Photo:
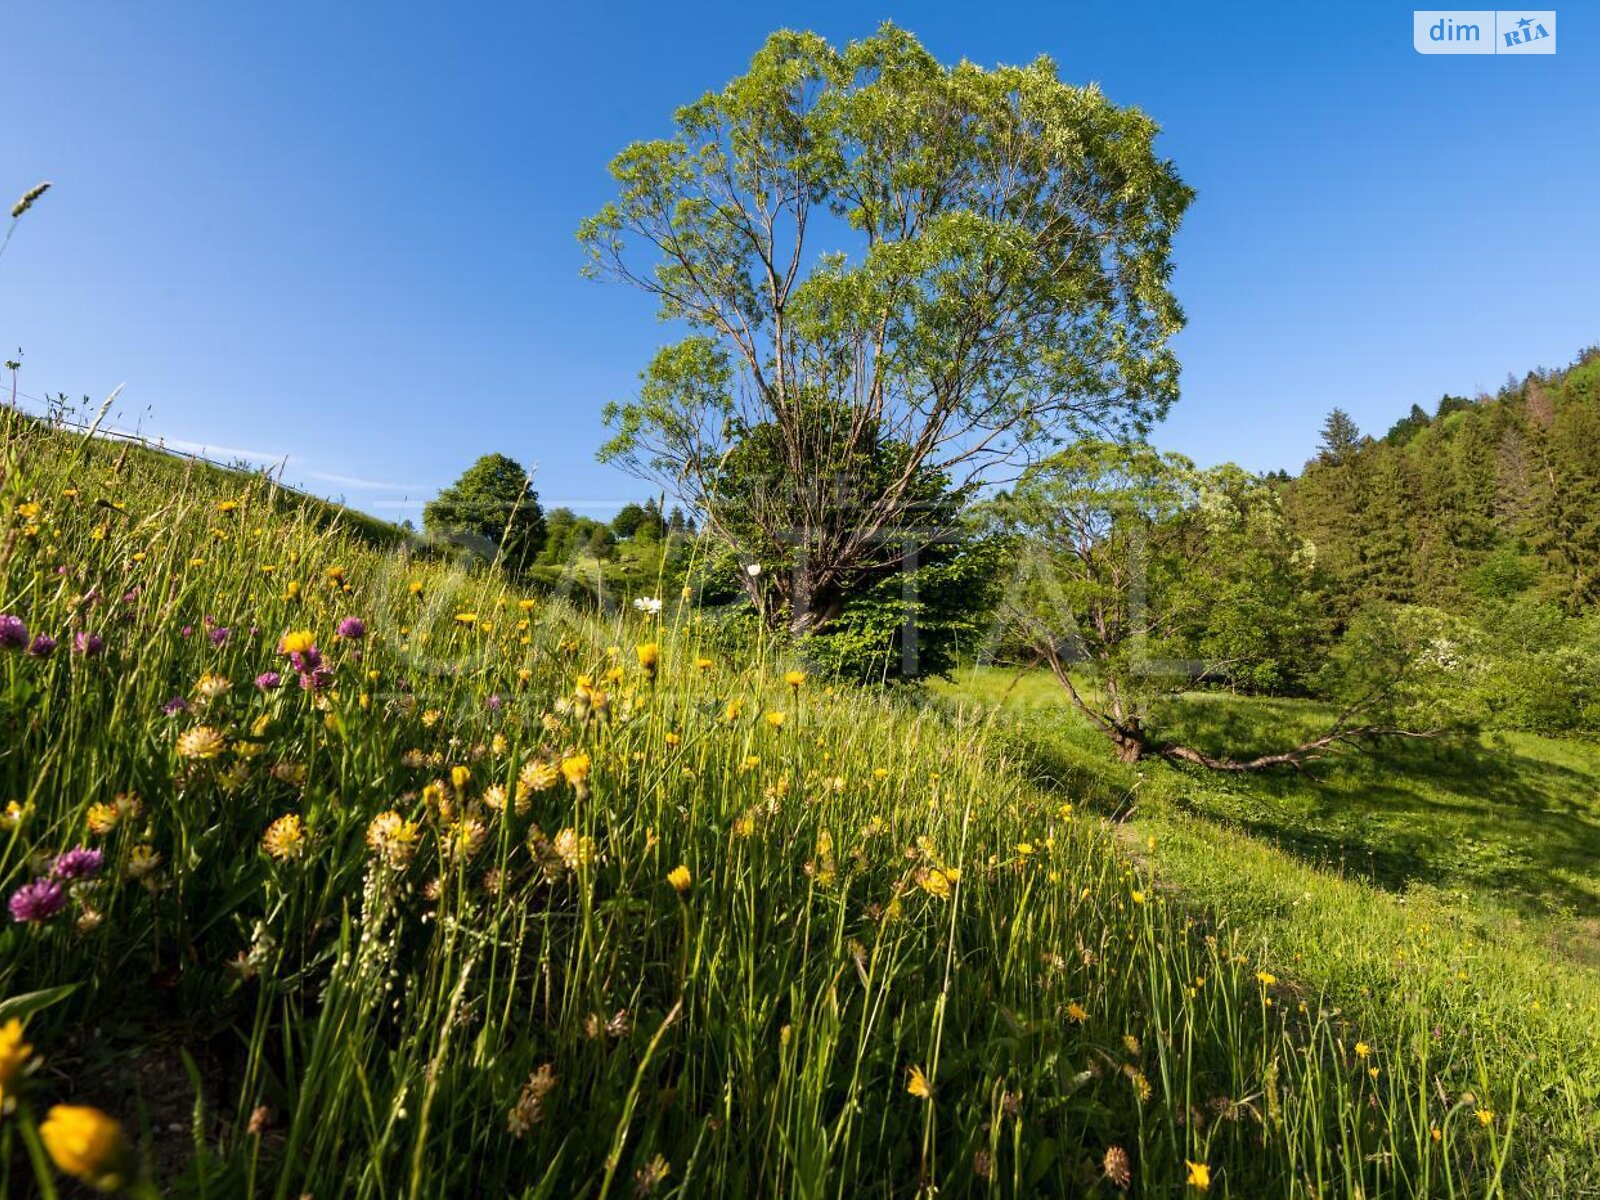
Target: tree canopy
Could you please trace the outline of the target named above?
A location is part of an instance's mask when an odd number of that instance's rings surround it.
[[[768,618],[803,632],[820,628],[840,612],[842,599],[883,567],[887,544],[916,550],[905,536],[929,478],[945,478],[956,491],[1027,461],[1060,439],[1089,431],[1138,432],[1163,415],[1176,395],[1177,363],[1168,343],[1183,319],[1169,288],[1171,239],[1192,194],[1154,147],[1157,125],[1137,109],[1116,107],[1097,88],[1066,85],[1048,58],[1020,67],[941,66],[909,33],[890,25],[840,50],[812,33],[774,33],[741,76],[678,111],[674,136],[630,145],[611,164],[619,195],[579,229],[593,275],[622,280],[648,293],[685,334],[646,365],[638,395],[606,410],[614,434],[601,456],[658,480],[703,512],[709,532],[767,567]],[[758,428],[770,474],[758,487],[729,487],[729,463]],[[862,484],[858,464],[897,462]],[[850,520],[838,520],[840,490],[852,493]]]
[[[485,557],[498,560],[516,570],[531,565],[545,544],[546,532],[545,518],[529,475],[516,461],[500,453],[484,454],[453,483],[425,506],[423,514],[425,532],[471,547]]]

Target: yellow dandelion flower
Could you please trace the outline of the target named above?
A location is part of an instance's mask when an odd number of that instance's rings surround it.
[[[1075,1001],[1068,1004],[1066,1012],[1069,1019],[1078,1023],[1082,1023],[1088,1020],[1089,1016],[1088,1011]]]
[[[1477,1108],[1476,1115],[1478,1120],[1482,1126],[1487,1127],[1493,1124],[1496,1116],[1495,1111],[1489,1108]]]
[[[681,864],[668,872],[667,881],[680,895],[685,894],[689,891],[692,884],[691,874],[686,865]]]
[[[807,678],[806,672],[796,669],[791,669],[785,673],[784,680],[791,688],[797,691],[803,686]]]
[[[714,665],[713,659],[706,657],[698,657],[695,661],[696,668],[703,673],[709,671]]]
[[[1371,1047],[1365,1042],[1358,1041],[1355,1045],[1354,1049],[1356,1056],[1360,1059],[1365,1059],[1370,1055]]]
[[[1144,892],[1137,889],[1132,889],[1130,895],[1132,900],[1135,905],[1143,905],[1146,901],[1146,896]]]
[[[308,844],[305,827],[301,817],[295,814],[287,814],[274,820],[263,835],[262,844],[264,852],[274,859],[281,862],[299,858],[305,854]]]
[[[664,738],[665,744],[670,748],[675,748],[681,744],[681,737],[678,733],[669,731]]]
[[[932,1098],[932,1091],[930,1083],[920,1066],[913,1065],[908,1070],[907,1092],[914,1097],[926,1100]]]
[[[1025,857],[1033,855],[1035,849],[1032,843],[1024,841],[1016,844],[1016,850],[1019,855]]]
[[[1269,987],[1277,983],[1277,977],[1271,973],[1264,970],[1256,972],[1256,978],[1263,987]]]
[[[764,719],[767,725],[773,729],[781,729],[786,719],[786,714],[775,710],[766,712]]]
[[[660,648],[658,643],[651,642],[636,646],[636,655],[640,666],[649,677],[654,678],[659,665]]]
[[[478,619],[476,612],[460,612],[456,614],[454,619],[456,623],[466,626],[474,625]]]
[[[410,594],[414,596],[419,595],[423,592],[424,586],[422,580],[412,580],[407,584],[407,589]]]
[[[133,1161],[130,1148],[120,1124],[102,1111],[88,1106],[55,1105],[51,1108],[38,1130],[40,1140],[58,1169],[101,1191],[119,1190],[131,1180]]]
[[[738,698],[729,702],[725,707],[723,717],[724,721],[730,723],[735,721],[740,717],[743,707],[743,701]]]
[[[561,774],[571,786],[578,790],[584,788],[589,777],[591,766],[591,757],[586,753],[581,752],[562,758],[560,765]]]
[[[0,1026],[0,1111],[7,1102],[33,1052],[33,1047],[24,1040],[22,1021],[14,1018]]]
[[[1208,1190],[1211,1180],[1209,1166],[1203,1162],[1185,1161],[1188,1171],[1187,1184],[1199,1191]]]
[[[314,634],[311,630],[301,629],[285,633],[280,640],[279,647],[280,653],[286,654],[304,653],[314,648],[316,639]]]
[[[202,760],[210,760],[219,757],[226,749],[226,738],[220,731],[208,725],[200,725],[185,731],[179,735],[176,744],[176,751],[180,758]]]

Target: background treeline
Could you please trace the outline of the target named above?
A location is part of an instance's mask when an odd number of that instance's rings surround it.
[[[1449,652],[1467,658],[1478,717],[1497,726],[1550,732],[1600,729],[1600,417],[1600,348],[1589,348],[1567,369],[1535,371],[1475,400],[1445,395],[1431,413],[1416,405],[1382,437],[1363,436],[1346,413],[1336,409],[1324,424],[1321,450],[1297,478],[1278,475],[1285,517],[1292,529],[1315,548],[1315,587],[1325,603],[1324,648],[1344,635],[1359,614],[1380,607],[1432,610],[1442,629],[1449,628]]]

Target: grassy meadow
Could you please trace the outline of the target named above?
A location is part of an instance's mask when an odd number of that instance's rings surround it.
[[[87,1185],[174,1196],[1236,1195],[1581,1195],[1596,1182],[1596,985],[1578,934],[1558,946],[1549,931],[1583,908],[1595,867],[1559,844],[1537,862],[1506,819],[1538,823],[1543,781],[1592,778],[1599,758],[1567,745],[1520,743],[1499,777],[1464,762],[1430,784],[1398,784],[1369,824],[1342,810],[1359,774],[1318,791],[1295,779],[1222,786],[1157,767],[1117,768],[1041,695],[1023,704],[994,676],[968,676],[943,703],[834,688],[671,595],[658,617],[528,594],[503,576],[421,558],[275,492],[268,480],[187,470],[5,414],[0,513],[0,761],[0,877],[12,916],[0,936],[0,1194],[70,1195]]]

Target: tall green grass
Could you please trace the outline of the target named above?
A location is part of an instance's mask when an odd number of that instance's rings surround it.
[[[3,1083],[11,1112],[0,1127],[0,1192],[51,1194],[57,1179],[35,1131],[53,1103],[91,1103],[122,1122],[146,1182],[190,1196],[1053,1195],[1471,1195],[1538,1191],[1540,1162],[1521,1152],[1528,1075],[1472,1038],[1437,1038],[1414,1019],[1365,1026],[1236,928],[1183,901],[1075,793],[1034,784],[981,709],[967,714],[821,686],[692,609],[671,604],[658,622],[519,595],[500,577],[415,561],[276,505],[265,482],[145,479],[103,447],[0,416],[6,437],[0,495],[0,609],[63,641],[50,659],[0,651],[0,805],[15,801],[0,848],[0,884],[9,895],[77,844],[105,852],[100,878],[75,885],[66,912],[0,933],[0,982],[38,1059]],[[301,690],[279,639],[310,630],[333,675],[322,692]],[[414,855],[387,861],[368,845],[374,817],[392,811],[419,831]],[[216,756],[187,758],[203,725],[222,739]],[[77,632],[104,637],[100,656],[72,653]],[[366,622],[361,640],[334,636],[349,615]],[[264,692],[251,681],[271,669],[286,685]]]

